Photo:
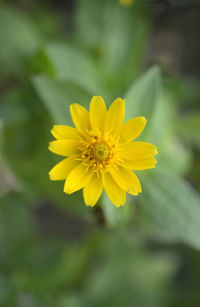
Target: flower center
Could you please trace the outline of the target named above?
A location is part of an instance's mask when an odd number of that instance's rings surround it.
[[[98,172],[107,170],[111,165],[115,164],[117,158],[116,155],[116,142],[117,141],[112,138],[107,136],[95,133],[91,131],[88,138],[82,143],[82,147],[81,160],[82,160],[84,165],[88,167],[92,167],[94,171],[98,173]]]
[[[104,143],[97,143],[93,146],[92,151],[92,152],[94,159],[95,159],[99,161],[104,161],[108,158],[110,151],[108,146]]]

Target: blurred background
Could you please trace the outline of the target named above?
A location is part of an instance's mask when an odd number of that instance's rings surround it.
[[[0,307],[112,307],[180,307],[200,307],[200,301],[200,128],[200,42],[199,38],[200,20],[200,0],[136,0],[130,1],[104,0],[0,0]],[[124,208],[115,208],[104,195],[94,208],[86,208],[80,192],[68,196],[63,193],[63,182],[49,182],[48,172],[60,158],[48,152],[48,142],[52,140],[50,131],[53,124],[72,124],[69,115],[69,105],[75,101],[87,107],[92,95],[102,95],[108,105],[117,97],[124,97],[126,101],[126,119],[140,115],[147,117],[148,124],[142,140],[158,145],[158,163],[156,169],[136,173],[142,182],[143,192],[139,197],[129,197]]]

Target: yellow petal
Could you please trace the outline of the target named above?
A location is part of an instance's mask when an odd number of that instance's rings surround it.
[[[54,153],[62,156],[66,156],[78,153],[78,151],[79,141],[75,140],[57,140],[49,143],[49,150]]]
[[[125,124],[124,123],[120,132],[119,131],[120,137],[119,141],[122,142],[129,142],[135,139],[140,135],[143,130],[145,126],[147,121],[146,120],[144,117],[136,117],[132,119],[127,121]]]
[[[110,173],[106,172],[103,176],[103,185],[108,196],[113,204],[117,207],[123,206],[125,204],[126,198],[126,193],[115,181],[112,177]]]
[[[122,98],[117,98],[111,105],[109,108],[108,113],[107,126],[107,130],[110,131],[114,130],[115,131],[119,129],[119,128],[122,124],[124,120],[125,112],[125,100],[121,99]]]
[[[90,129],[89,116],[89,112],[82,106],[76,103],[75,103],[71,105],[70,106],[70,111],[73,122],[76,127],[80,132],[84,132],[89,129]]]
[[[124,146],[124,148],[118,152],[120,158],[124,159],[133,160],[138,160],[150,158],[157,154],[158,153],[157,150],[156,146],[153,145],[149,143],[143,142],[132,142],[134,143],[130,143]]]
[[[137,160],[125,160],[121,163],[119,164],[122,166],[126,168],[128,168],[134,170],[143,170],[148,169],[155,168],[155,163],[156,165],[157,161],[155,158],[149,158],[151,159]]]
[[[76,160],[76,156],[72,156],[63,160],[57,164],[50,170],[49,174],[50,180],[65,180],[71,171],[76,165],[80,163],[80,162]]]
[[[95,173],[92,177],[88,183],[84,188],[83,190],[83,194],[84,200],[87,206],[94,206],[97,202],[102,193],[103,186],[102,179],[102,178]]]
[[[115,168],[111,168],[110,172],[112,176],[118,185],[124,190],[129,193],[134,195],[138,195],[138,192],[142,192],[141,186],[139,181],[136,175],[130,170],[119,166],[117,170]]]
[[[51,131],[52,135],[57,139],[78,139],[79,137],[79,135],[77,129],[74,128],[69,126],[61,125],[54,125]]]
[[[97,129],[100,131],[104,131],[106,130],[107,120],[107,111],[105,103],[102,97],[100,96],[93,96],[90,103],[90,108],[89,113],[90,121],[92,129],[96,130]]]
[[[82,162],[81,162],[73,169],[67,178],[67,179],[65,183],[64,190],[65,193],[70,194],[74,192],[79,190],[85,186],[86,186],[90,179],[93,174],[93,170],[91,169],[87,170],[86,166],[84,166]]]

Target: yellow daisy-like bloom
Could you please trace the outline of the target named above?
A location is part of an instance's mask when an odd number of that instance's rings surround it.
[[[132,5],[133,1],[134,0],[119,0],[120,4],[124,6],[128,6]]]
[[[157,154],[157,149],[154,145],[144,142],[136,142],[134,141],[142,132],[146,124],[146,119],[143,117],[136,117],[123,124],[125,112],[125,101],[118,97],[107,110],[103,97],[95,96],[91,99],[89,112],[82,106],[75,103],[70,106],[70,112],[75,128],[62,125],[55,125],[51,131],[56,140],[49,143],[49,150],[56,154],[67,157],[49,171],[50,180],[65,180],[64,192],[70,194],[83,188],[83,194],[84,200],[87,206],[94,206],[101,195],[104,188],[108,196],[114,205],[118,207],[125,204],[126,196],[126,192],[136,196],[142,191],[140,183],[133,170],[141,170],[154,168],[157,161],[152,157]]]

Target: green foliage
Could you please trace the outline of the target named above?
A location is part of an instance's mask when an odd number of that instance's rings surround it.
[[[35,25],[33,25],[29,18],[22,13],[16,9],[12,8],[5,8],[1,6],[0,9],[0,47],[1,45],[0,52],[1,72],[0,77],[4,76],[8,77],[12,74],[18,74],[22,73],[25,68],[25,64],[27,59],[36,49],[42,41],[39,31]]]
[[[47,6],[41,7],[37,2],[19,0],[11,6],[0,4],[0,231],[0,307],[67,307],[134,306],[138,307],[181,306],[199,306],[200,299],[198,289],[199,282],[200,216],[199,176],[200,122],[198,106],[200,97],[198,80],[166,76],[157,65],[144,70],[146,47],[149,37],[151,15],[145,1],[135,0],[130,8],[122,7],[117,0],[94,0],[76,1],[76,6],[71,8],[72,17],[63,13],[70,27],[66,35],[60,28],[62,22],[61,14]],[[108,106],[118,95],[126,99],[126,120],[136,116],[146,116],[148,125],[140,139],[158,145],[157,168],[150,171],[136,172],[142,183],[143,193],[136,197],[128,196],[124,207],[116,208],[104,193],[95,208],[85,207],[81,191],[70,196],[63,193],[63,182],[50,182],[48,172],[59,159],[48,152],[48,142],[52,140],[50,131],[53,124],[72,124],[69,112],[70,104],[76,102],[88,108],[92,95],[102,95]],[[184,280],[173,277],[186,256],[187,266]],[[183,296],[181,289],[186,289]]]
[[[38,93],[45,105],[53,120],[57,124],[65,124],[72,125],[71,117],[69,113],[69,107],[72,101],[75,102],[80,99],[81,104],[85,106],[89,105],[89,103],[91,96],[86,90],[79,86],[75,83],[71,81],[63,81],[53,80],[47,77],[43,76],[37,76],[33,78],[33,83]]]
[[[100,93],[102,89],[101,88],[98,74],[98,70],[95,65],[96,64],[89,55],[67,43],[58,42],[49,44],[43,48],[43,57],[45,56],[46,60],[51,66],[52,75],[57,79],[62,80],[67,80],[76,82],[79,85],[83,87],[89,91],[95,91],[96,93]],[[38,72],[45,73],[45,62],[42,66],[38,67]],[[87,78],[84,77],[87,76]]]
[[[166,107],[161,99],[161,94],[162,88],[160,71],[158,67],[152,67],[147,73],[134,83],[125,95],[126,105],[126,121],[136,116],[144,116],[148,121],[147,128],[145,133],[149,136],[151,141],[157,145],[160,145],[166,133],[162,133],[165,127],[162,122],[164,110],[162,109]],[[161,129],[157,129],[160,120],[162,124],[160,128]]]
[[[200,197],[188,183],[178,176],[166,170],[164,171],[157,170],[150,176],[152,177],[146,179],[143,184],[143,193],[138,200],[141,204],[141,209],[147,218],[150,225],[162,238],[173,241],[182,241],[198,249],[200,248],[199,231],[200,209]]]
[[[143,61],[143,56],[147,39],[148,29],[148,19],[145,14],[143,6],[141,2],[136,3],[136,9],[131,10],[125,10],[115,1],[105,1],[107,0],[97,1],[86,0],[84,1],[79,1],[75,18],[76,30],[74,34],[74,41],[86,49],[90,49],[97,58],[99,63],[99,69],[102,74],[105,86],[109,90],[115,91],[117,95],[122,95],[125,89],[131,84],[132,80],[136,77],[140,70],[141,65]]]
[[[192,145],[196,145],[199,149],[200,147],[200,139],[199,135],[200,127],[200,113],[195,113],[197,114],[192,114],[184,117],[180,119],[179,123],[176,128],[178,131],[180,135],[187,144]]]

